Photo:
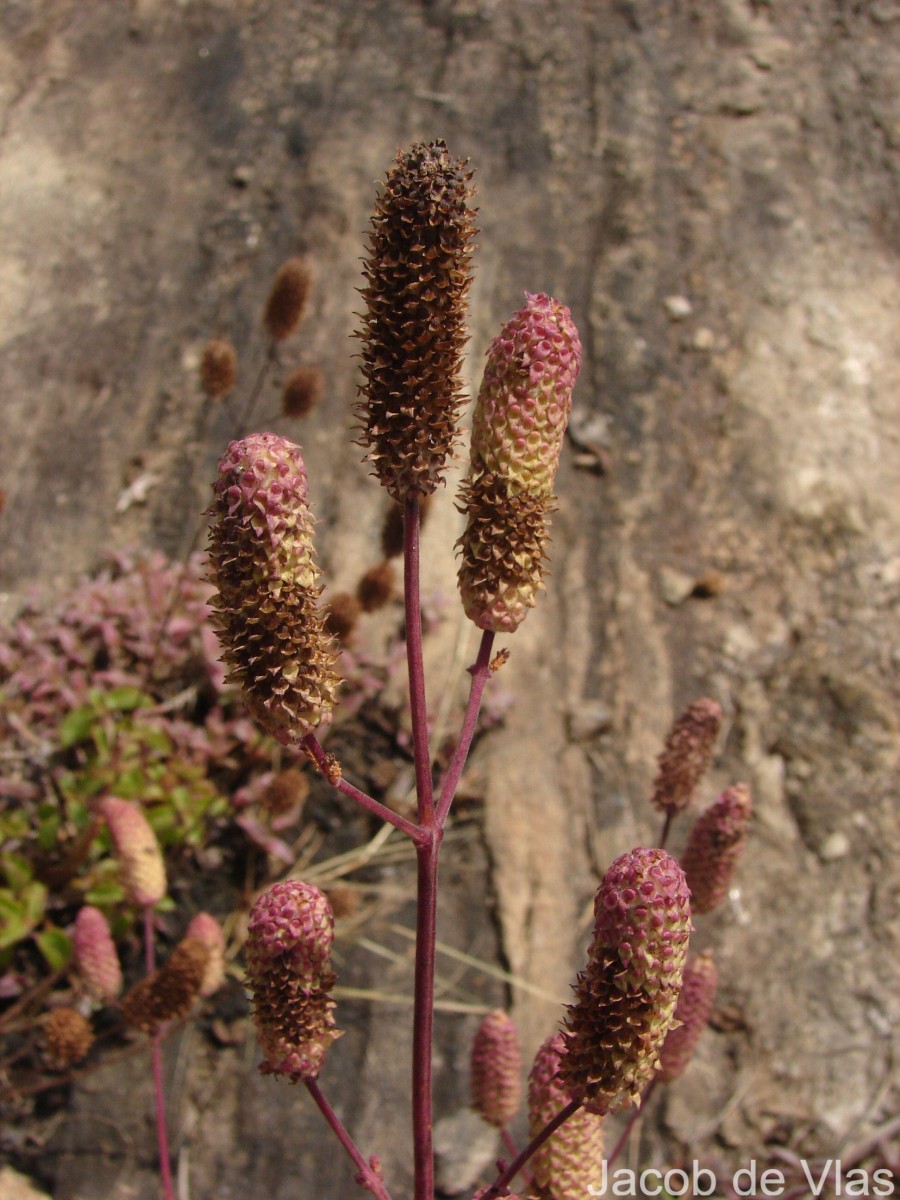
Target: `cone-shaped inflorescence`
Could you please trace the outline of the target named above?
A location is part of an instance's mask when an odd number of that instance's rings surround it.
[[[232,442],[220,461],[210,539],[211,579],[218,591],[212,602],[231,678],[240,683],[246,703],[259,724],[285,745],[296,744],[330,716],[339,679],[334,669],[338,651],[325,629],[319,606],[319,571],[314,558],[307,478],[299,447],[268,432]]]
[[[542,580],[555,475],[571,405],[571,395],[581,362],[581,344],[569,310],[548,296],[526,294],[526,302],[491,344],[473,419],[470,474],[459,495],[469,520],[460,543],[462,560],[458,578],[465,612],[480,629],[512,633],[533,606]]]
[[[510,1016],[504,1010],[494,1010],[485,1016],[476,1032],[471,1055],[471,1086],[472,1106],[488,1123],[502,1129],[506,1127],[519,1108],[521,1100],[521,1053],[517,1029]]]
[[[589,1185],[596,1185],[600,1177],[603,1148],[603,1117],[583,1108],[576,1111],[532,1156],[530,1163],[535,1183],[542,1194],[554,1200],[581,1200],[589,1194]],[[528,1081],[528,1112],[530,1137],[536,1136],[573,1098],[560,1074],[560,1065],[566,1053],[563,1034],[557,1033],[543,1043],[536,1056]]]
[[[746,785],[738,784],[724,791],[716,801],[699,816],[690,833],[681,861],[691,893],[691,905],[695,913],[707,913],[720,904],[727,894],[736,864],[744,848],[752,809],[751,793]]]
[[[255,1024],[263,1055],[262,1072],[288,1076],[292,1082],[317,1078],[329,1046],[340,1035],[335,1027],[330,992],[336,980],[329,964],[333,935],[333,914],[327,898],[314,886],[295,880],[288,880],[274,885],[258,899],[250,914],[248,938],[246,946],[246,979],[253,999]]]
[[[153,1035],[166,1023],[185,1018],[200,994],[210,956],[210,948],[199,939],[189,935],[180,942],[163,965],[133,987],[122,1000],[122,1015],[128,1026]]]
[[[95,1000],[106,1003],[113,1002],[121,991],[123,980],[119,959],[106,918],[100,910],[90,905],[85,905],[79,911],[74,924],[73,937],[74,962],[87,990]]]
[[[662,1044],[672,1024],[680,990],[691,925],[689,895],[685,877],[677,862],[663,850],[640,848],[616,858],[606,874],[595,899],[595,930],[586,968],[575,984],[576,1003],[569,1006],[565,1029],[566,1051],[561,1064],[562,1079],[573,1096],[583,1096],[591,1109],[602,1114],[637,1100],[640,1092],[656,1071]]]
[[[698,783],[710,764],[722,717],[721,707],[713,699],[703,698],[691,704],[675,721],[667,737],[663,751],[658,760],[658,770],[652,798],[654,804],[665,812],[674,816],[686,809]]]
[[[714,1003],[718,980],[716,968],[711,951],[707,951],[688,961],[684,971],[683,984],[675,1010],[675,1025],[669,1031],[662,1048],[657,1078],[662,1082],[671,1082],[683,1073],[692,1057],[699,1037],[708,1024]]]
[[[167,885],[164,862],[156,836],[143,813],[131,802],[115,797],[107,797],[100,803],[99,810],[106,821],[110,831],[119,863],[122,884],[133,902],[144,907],[158,903],[166,895]]]
[[[43,1019],[41,1037],[44,1054],[48,1064],[52,1069],[61,1070],[73,1065],[86,1057],[94,1041],[93,1031],[87,1019],[78,1011],[70,1007],[59,1007],[48,1013]]]
[[[365,266],[362,369],[365,380],[358,409],[362,427],[362,443],[382,485],[401,504],[409,493],[431,494],[440,480],[455,437],[456,421],[462,398],[460,370],[464,343],[467,296],[470,285],[474,212],[468,206],[473,190],[466,162],[452,158],[442,140],[418,145],[399,153],[376,203]]]

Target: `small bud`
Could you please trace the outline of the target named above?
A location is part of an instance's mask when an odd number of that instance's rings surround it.
[[[443,141],[415,145],[398,155],[378,198],[369,236],[369,251],[364,267],[367,286],[360,291],[365,301],[362,362],[364,379],[358,411],[362,426],[362,442],[379,481],[400,504],[409,493],[430,494],[440,481],[455,437],[457,416],[462,402],[461,367],[468,290],[470,286],[474,212],[468,208],[472,176],[465,161],[453,159]]]
[[[111,1003],[121,992],[123,981],[120,963],[107,920],[101,910],[86,904],[79,911],[75,921],[73,933],[74,961],[78,971],[92,997],[101,1002]]]
[[[143,814],[133,803],[114,797],[107,797],[99,804],[99,811],[106,821],[110,831],[119,863],[122,883],[134,903],[146,907],[157,903],[166,895],[167,885],[164,862],[156,836]]]
[[[127,1025],[153,1035],[165,1024],[186,1017],[200,994],[211,952],[207,944],[194,937],[186,937],[176,947],[163,965],[133,987],[122,1000],[122,1014]]]
[[[42,1019],[42,1040],[44,1052],[48,1065],[55,1070],[64,1070],[85,1058],[93,1045],[94,1036],[90,1024],[83,1015],[71,1007],[60,1007],[52,1010]]]
[[[324,379],[321,371],[317,367],[301,365],[291,373],[285,383],[282,396],[282,413],[285,418],[298,419],[308,416],[320,403],[324,390]]]
[[[357,586],[357,596],[363,612],[370,613],[384,607],[394,595],[395,587],[395,574],[392,564],[387,559],[367,570],[360,579]]]
[[[674,816],[686,808],[699,781],[710,765],[722,718],[721,708],[713,699],[703,698],[691,704],[676,720],[666,740],[664,749],[658,760],[659,764],[652,800],[657,807]]]
[[[582,1200],[601,1177],[604,1133],[602,1116],[580,1108],[531,1156],[530,1164],[535,1183],[554,1200]],[[529,1136],[534,1137],[573,1099],[560,1075],[560,1064],[566,1052],[563,1034],[557,1033],[543,1043],[536,1056],[528,1081]]]
[[[299,258],[291,258],[280,267],[276,275],[265,307],[263,323],[270,337],[277,342],[283,341],[296,330],[304,314],[312,284],[312,273],[306,262]]]
[[[521,1101],[521,1053],[517,1029],[509,1015],[502,1010],[495,1010],[486,1015],[479,1026],[473,1044],[471,1056],[471,1087],[472,1107],[490,1124],[502,1130],[517,1112]]]
[[[738,859],[743,851],[752,809],[751,793],[746,785],[738,784],[724,791],[716,801],[699,816],[690,833],[681,860],[691,894],[691,904],[694,912],[701,914],[711,911],[726,897]]]
[[[689,961],[685,968],[682,989],[675,1009],[675,1023],[667,1035],[662,1048],[657,1078],[662,1082],[671,1082],[683,1073],[692,1057],[699,1037],[708,1024],[713,1007],[718,981],[716,968],[711,952],[707,951]]]
[[[325,627],[328,633],[342,645],[346,645],[355,631],[362,610],[359,600],[352,594],[345,592],[335,594],[325,606]]]
[[[672,1024],[680,990],[691,924],[688,888],[680,867],[666,851],[640,848],[616,858],[603,879],[595,901],[595,931],[585,971],[579,975],[575,987],[575,1003],[568,1007],[565,1033],[566,1051],[561,1064],[561,1077],[572,1096],[583,1095],[592,1111],[604,1113],[636,1101],[656,1070],[662,1045]]]
[[[199,991],[200,996],[206,998],[218,991],[225,981],[225,936],[221,925],[210,913],[202,912],[195,915],[190,922],[186,931],[186,938],[199,940],[207,949],[208,955]]]
[[[231,342],[225,339],[211,339],[204,348],[200,365],[200,382],[203,390],[210,399],[221,399],[232,392],[236,384],[238,368],[237,355]]]
[[[212,602],[231,678],[239,682],[248,708],[264,729],[285,745],[295,744],[330,717],[339,680],[334,670],[338,651],[325,629],[318,603],[320,574],[314,558],[307,478],[298,446],[274,434],[259,434],[231,443],[219,464],[209,552],[212,580],[218,591]]]
[[[544,295],[526,295],[526,302],[491,344],[473,419],[470,476],[460,490],[461,506],[468,514],[467,527],[458,544],[462,551],[459,582],[465,613],[480,629],[512,633],[533,607],[542,582],[555,475],[571,405],[571,395],[581,362],[581,344],[568,308]]]
[[[341,1034],[335,1029],[331,993],[335,978],[330,969],[330,952],[333,939],[333,915],[327,899],[317,888],[294,879],[274,885],[259,897],[250,914],[246,952],[246,980],[253,999],[255,1024],[263,1055],[262,1072],[288,1076],[293,1081],[317,1078],[329,1046]]]

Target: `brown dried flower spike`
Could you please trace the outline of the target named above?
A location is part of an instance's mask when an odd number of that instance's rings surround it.
[[[89,1023],[83,1015],[71,1007],[58,1007],[47,1014],[43,1021],[42,1038],[44,1053],[49,1066],[53,1069],[61,1070],[73,1065],[86,1057],[93,1043],[93,1032]]]
[[[282,413],[285,418],[297,419],[307,417],[320,403],[324,390],[324,381],[322,373],[317,367],[301,365],[290,374],[285,382],[282,398]]]
[[[165,1023],[186,1017],[201,991],[211,955],[211,948],[197,937],[189,936],[180,942],[163,965],[132,988],[122,1000],[122,1013],[127,1025],[153,1035]]]
[[[369,237],[369,253],[363,269],[368,285],[360,291],[364,299],[362,368],[365,379],[358,411],[362,424],[362,443],[382,485],[401,504],[409,493],[431,494],[439,482],[455,436],[456,419],[462,402],[461,361],[465,340],[466,301],[470,285],[474,211],[467,206],[473,190],[466,160],[452,159],[443,140],[426,145],[417,143],[398,156],[378,199]]]
[[[212,399],[221,399],[233,391],[237,379],[238,361],[235,349],[227,339],[212,339],[204,347],[200,367],[200,382],[205,394]]]
[[[294,257],[286,261],[277,273],[265,307],[263,323],[270,337],[277,342],[283,341],[296,330],[304,314],[312,284],[312,274],[308,265],[303,259]]]

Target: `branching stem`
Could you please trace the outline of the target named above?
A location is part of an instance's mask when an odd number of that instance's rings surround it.
[[[381,1178],[370,1163],[364,1157],[345,1127],[324,1096],[316,1080],[308,1079],[303,1082],[329,1125],[359,1170],[358,1184],[371,1192],[380,1200],[392,1200]]]
[[[495,633],[484,630],[475,663],[469,669],[472,679],[467,706],[459,739],[441,787],[436,817],[439,826],[443,827],[455,794],[473,739],[485,684],[490,674],[490,659]]]
[[[165,1200],[175,1200],[167,1132],[162,1051],[162,1034],[157,1030],[151,1037],[152,1068],[154,1084],[154,1093],[157,1139],[161,1178]],[[152,974],[155,968],[154,929],[153,905],[145,905],[144,910],[144,926],[145,960],[147,975]]]
[[[558,1128],[581,1108],[584,1098],[578,1098],[571,1101],[534,1137],[520,1154],[504,1170],[484,1194],[481,1200],[496,1200],[501,1190],[509,1184],[531,1157]]]

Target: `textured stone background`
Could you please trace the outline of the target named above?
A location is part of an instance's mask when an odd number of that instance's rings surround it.
[[[175,552],[188,544],[230,422],[220,412],[191,452],[200,424],[194,372],[203,340],[219,332],[234,338],[249,380],[262,354],[257,317],[274,269],[290,252],[306,253],[320,279],[296,352],[326,370],[329,399],[302,436],[317,500],[322,555],[334,587],[347,586],[374,556],[383,503],[350,442],[355,288],[373,191],[399,145],[440,136],[478,168],[480,225],[469,372],[475,383],[487,341],[529,290],[547,290],[572,306],[587,352],[562,471],[549,594],[516,637],[502,683],[517,699],[505,726],[483,741],[471,774],[485,798],[482,839],[450,863],[442,935],[477,954],[501,952],[510,969],[561,1001],[585,948],[595,878],[615,854],[657,834],[646,800],[656,751],[675,711],[700,693],[716,695],[727,712],[727,733],[706,796],[738,777],[751,782],[759,813],[734,902],[699,927],[696,941],[718,947],[723,1002],[741,1012],[740,1029],[708,1035],[689,1074],[649,1114],[642,1157],[658,1165],[684,1153],[742,1162],[774,1140],[831,1157],[897,1111],[900,909],[896,599],[900,582],[899,342],[900,6],[892,0],[532,2],[528,0],[223,0],[209,3],[9,1],[0,11],[0,338],[2,345],[2,579],[6,609],[32,584],[51,593],[113,548],[149,542]],[[191,1033],[171,1053],[181,1170],[193,1197],[346,1195],[353,1184],[304,1096],[257,1078],[248,1051],[216,1051]],[[156,1196],[145,1066],[133,1060],[89,1078],[43,1161],[59,1200]],[[363,1146],[382,1151],[397,1196],[407,1195],[404,1012],[357,1004],[333,1059],[337,1100]],[[440,1019],[439,1090],[444,1112],[466,1104],[465,1051],[475,1018]],[[456,516],[448,489],[427,532],[428,587],[452,592]],[[433,641],[435,694],[474,650],[474,640],[453,617]],[[530,1050],[554,1027],[557,1005],[520,990],[512,996]],[[149,474],[146,502],[115,512],[123,488]],[[263,398],[259,423],[280,431],[274,390]],[[467,898],[493,897],[492,916],[469,920]],[[408,972],[379,966],[372,978],[396,991]],[[586,706],[598,719],[586,732],[571,721]]]

